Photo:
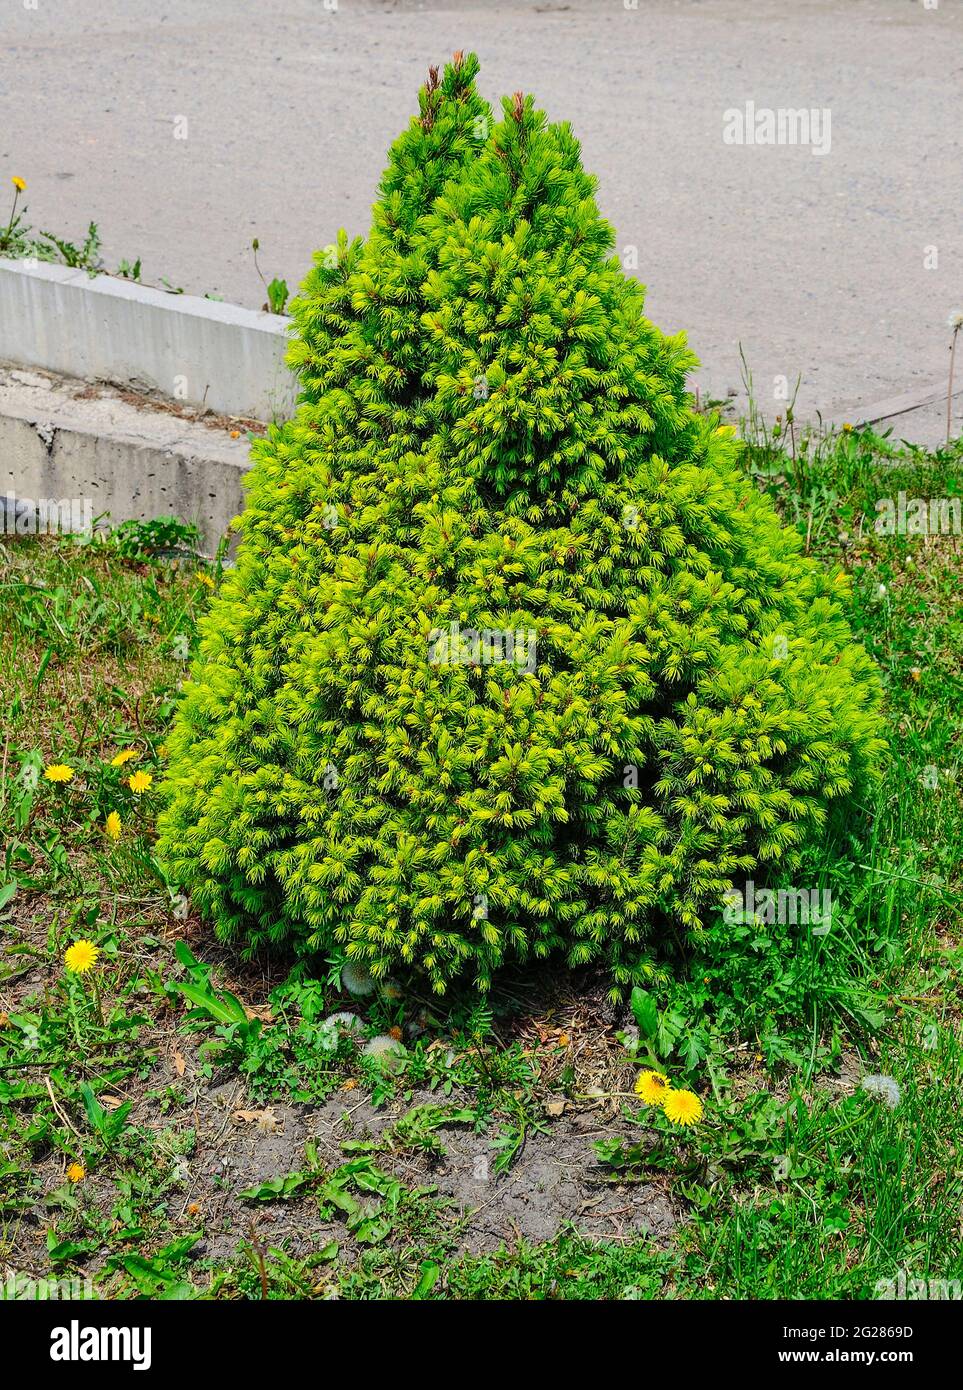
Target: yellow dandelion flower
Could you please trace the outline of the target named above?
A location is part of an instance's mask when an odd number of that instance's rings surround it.
[[[12,182],[15,188],[20,192],[24,192],[26,188],[26,184],[24,180],[18,176],[12,176]]]
[[[93,943],[85,939],[80,939],[72,944],[65,952],[64,961],[67,970],[72,973],[83,974],[94,966],[100,953],[99,948]]]
[[[215,586],[214,580],[208,573],[200,572],[197,576],[200,583],[213,590]]]
[[[688,1126],[699,1122],[703,1113],[703,1107],[700,1098],[694,1093],[688,1090],[674,1090],[670,1088],[666,1092],[663,1102],[663,1108],[667,1118],[673,1123],[683,1126]]]
[[[43,776],[49,781],[53,783],[66,783],[73,779],[74,771],[70,766],[62,764],[53,764],[45,768]]]
[[[153,779],[151,774],[141,771],[137,771],[128,778],[128,784],[132,792],[136,794],[140,794],[148,790],[152,784]]]
[[[133,749],[125,749],[117,754],[111,761],[111,766],[116,767],[121,767],[134,758],[138,756],[137,750]]]
[[[157,755],[161,760],[168,758],[168,749],[166,744],[162,744],[157,750]]]
[[[70,1182],[75,1184],[81,1182],[86,1176],[85,1170],[82,1164],[78,1162],[73,1162],[67,1169],[66,1174],[67,1178]]]
[[[645,1103],[651,1105],[661,1105],[664,1097],[669,1088],[667,1078],[663,1073],[653,1070],[645,1070],[640,1073],[635,1083],[635,1090]]]
[[[112,811],[106,818],[105,827],[105,831],[110,838],[116,840],[120,838],[122,827],[121,817],[116,811]]]

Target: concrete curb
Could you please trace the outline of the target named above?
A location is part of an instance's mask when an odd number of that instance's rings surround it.
[[[0,368],[0,503],[9,494],[22,501],[66,501],[93,518],[108,513],[112,525],[128,519],[150,519],[170,515],[198,524],[206,553],[214,553],[231,520],[243,509],[242,477],[249,465],[249,439],[243,430],[234,438],[223,422],[211,424],[146,399],[137,402],[110,387],[94,391],[84,383],[24,370]]]
[[[150,390],[231,416],[270,421],[291,415],[297,392],[295,380],[284,363],[289,319],[192,296],[171,294],[117,278],[49,264],[0,258],[0,359],[61,374]]]
[[[936,383],[929,387],[920,388],[875,402],[867,406],[855,408],[852,416],[853,422],[862,425],[871,425],[903,416],[932,405],[937,405],[944,410],[947,399],[947,383]],[[956,386],[952,393],[951,400],[963,395],[963,383]]]

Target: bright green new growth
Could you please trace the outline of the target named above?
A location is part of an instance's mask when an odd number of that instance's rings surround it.
[[[844,577],[819,568],[739,470],[731,432],[692,412],[684,389],[692,354],[645,321],[642,287],[622,273],[573,136],[516,95],[497,126],[474,90],[475,61],[459,58],[421,92],[421,114],[393,147],[368,243],[345,243],[313,271],[294,310],[299,337],[290,354],[305,386],[297,417],[255,445],[240,553],[203,625],[201,651],[172,736],[160,852],[221,936],[246,947],[287,942],[303,953],[342,951],[378,976],[409,967],[424,972],[438,992],[465,971],[484,989],[502,962],[564,953],[572,963],[607,961],[618,989],[642,977],[650,948],[673,928],[705,931],[732,882],[760,870],[792,871],[831,813],[871,778],[880,750],[877,677],[843,617]]]

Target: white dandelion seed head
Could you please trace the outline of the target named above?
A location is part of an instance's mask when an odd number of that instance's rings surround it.
[[[363,1055],[373,1058],[378,1061],[381,1066],[390,1068],[398,1064],[406,1054],[406,1050],[401,1043],[389,1035],[378,1035],[367,1042],[363,1049]]]
[[[963,309],[954,309],[947,318],[947,324],[949,328],[955,331],[963,327]]]
[[[893,1077],[882,1075],[867,1075],[862,1080],[860,1084],[862,1090],[870,1094],[881,1097],[889,1109],[894,1109],[898,1106],[901,1096],[900,1087]]]
[[[341,1029],[349,1032],[360,1030],[362,1026],[361,1020],[353,1013],[346,1011],[333,1013],[323,1021],[322,1028]]]
[[[342,988],[355,997],[361,997],[373,993],[377,987],[376,982],[365,967],[349,960],[342,968],[340,977]]]

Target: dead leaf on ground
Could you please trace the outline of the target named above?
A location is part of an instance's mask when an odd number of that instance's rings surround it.
[[[254,1124],[264,1133],[276,1133],[280,1127],[281,1122],[275,1114],[272,1107],[268,1107],[262,1110],[252,1110],[242,1109],[234,1112],[234,1118],[245,1123]]]
[[[259,1020],[263,1022],[273,1022],[273,1013],[269,1004],[255,1006],[243,1005],[246,1016],[250,1020]]]

